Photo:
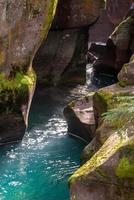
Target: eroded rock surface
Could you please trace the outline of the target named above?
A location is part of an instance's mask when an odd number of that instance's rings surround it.
[[[101,114],[107,111],[114,109],[125,109],[124,105],[128,106],[128,99],[134,98],[134,87],[128,87],[122,88],[118,85],[114,85],[100,90],[95,94],[94,100],[95,104],[97,103],[98,107],[96,106],[96,111],[100,117],[98,118],[99,124],[95,137],[95,141],[92,142],[86,150],[86,160],[88,160],[81,168],[76,171],[70,179],[70,184],[71,200],[77,199],[80,200],[89,200],[87,199],[95,200],[108,200],[106,199],[115,200],[124,200],[133,199],[133,193],[134,185],[133,187],[134,175],[133,177],[134,163],[133,147],[134,137],[133,116],[129,117],[129,114],[125,113],[125,116],[121,116],[117,119],[102,118]],[[93,151],[93,156],[91,155],[91,151]],[[87,159],[89,155],[89,160]]]
[[[92,141],[90,140],[94,137],[95,127],[95,122],[93,108],[93,104],[92,97],[93,99],[93,94],[91,93],[90,95],[80,99],[76,101],[71,102],[68,106],[66,106],[64,110],[64,115],[67,121],[68,125],[68,132],[73,135],[77,136],[87,141]]]
[[[32,0],[29,1],[25,0],[13,0],[9,1],[5,0],[1,0],[0,3],[0,15],[1,13],[0,23],[1,27],[0,32],[0,119],[0,143],[10,141],[17,139],[21,139],[24,134],[25,127],[27,126],[28,113],[33,94],[36,81],[36,77],[34,72],[32,68],[32,64],[33,58],[42,41],[46,36],[54,15],[56,8],[57,0],[40,0],[36,1]],[[7,125],[3,127],[3,122],[5,118]],[[16,126],[18,127],[16,131]],[[12,120],[13,115],[14,119]]]
[[[85,71],[86,59],[85,55],[87,51],[88,47],[87,42],[87,29],[70,29],[72,30],[66,29],[68,30],[62,30],[50,31],[48,35],[47,40],[44,42],[36,55],[34,62],[34,68],[36,71],[38,79],[38,83],[40,84],[49,85],[54,85],[63,84],[71,82],[71,76],[73,76],[73,83],[77,82],[74,77],[78,77],[79,75],[85,82],[85,76],[86,78]]]
[[[64,0],[60,0],[58,6],[55,19],[54,20],[53,24],[52,29],[62,29],[79,28],[84,26],[88,26],[96,21],[100,14],[100,8],[104,5],[104,1],[102,0],[95,0],[97,1],[91,0],[69,0],[65,2]]]
[[[119,74],[118,75],[118,79],[120,83],[122,86],[129,85],[134,85],[134,55],[132,55],[130,59],[129,63],[124,64],[124,65],[121,70]]]

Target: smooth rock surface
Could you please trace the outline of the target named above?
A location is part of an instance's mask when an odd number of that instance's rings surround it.
[[[95,0],[97,1],[91,0],[71,0],[63,1],[65,0],[60,0],[58,6],[55,19],[54,20],[53,24],[52,29],[66,29],[75,28],[79,28],[83,26],[88,26],[96,21],[100,14],[100,8],[103,6],[104,2],[103,0]]]
[[[94,137],[95,127],[95,122],[93,110],[93,102],[92,100],[93,94],[88,95],[90,96],[86,96],[78,100],[72,102],[65,107],[64,111],[64,115],[68,124],[68,132],[71,134],[78,136],[87,141],[92,141],[90,140]]]
[[[17,140],[22,138],[24,134],[26,125],[28,124],[28,117],[30,106],[32,99],[34,91],[36,80],[36,76],[32,67],[32,62],[35,55],[43,39],[46,38],[49,29],[54,16],[57,4],[57,0],[40,0],[36,1],[32,0],[31,1],[19,0],[11,0],[10,2],[7,0],[1,0],[0,3],[0,27],[1,25],[0,34],[1,38],[0,43],[0,119],[0,143],[9,142]],[[6,119],[6,123],[7,125],[4,130],[5,123],[3,119]],[[13,120],[10,119],[12,115]]]
[[[119,74],[118,75],[118,79],[121,85],[125,86],[126,85],[134,85],[134,56],[133,54],[129,62],[129,63],[124,64],[124,65],[121,70]]]
[[[85,76],[86,70],[86,59],[85,55],[87,51],[88,46],[87,41],[87,29],[74,29],[70,30],[61,30],[51,31],[49,32],[47,40],[42,45],[35,57],[33,65],[38,77],[38,83],[43,85],[55,85],[62,84],[62,85],[72,81],[73,83],[77,82],[77,78],[80,77],[78,81],[85,80],[86,74]]]
[[[109,19],[107,15],[107,14],[106,10],[102,10],[99,18],[96,23],[89,28],[89,46],[90,44],[90,43],[94,42],[98,43],[97,42],[101,44],[102,43],[106,43],[107,39],[111,34],[113,31],[115,27],[114,26]]]
[[[134,1],[132,0],[124,0],[126,1],[122,0],[107,0],[106,4],[106,8],[108,16],[112,24],[114,24],[114,26],[117,26],[123,19],[128,13],[129,7],[130,9],[131,3]]]

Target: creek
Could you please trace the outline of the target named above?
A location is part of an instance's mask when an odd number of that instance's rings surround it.
[[[94,90],[98,87],[105,86],[116,81],[111,76],[111,79],[103,74],[98,78],[97,76],[93,78],[94,85],[89,80],[88,87],[82,86],[75,88],[71,91],[57,88],[50,88],[41,90],[37,90],[32,105],[29,118],[29,127],[25,134],[23,139],[20,143],[8,145],[0,147],[0,200],[69,200],[68,177],[80,166],[80,154],[85,145],[85,143],[77,139],[71,138],[67,133],[67,125],[63,116],[63,109],[65,105],[73,99],[76,99],[79,95],[86,94],[86,92]],[[87,70],[87,79],[90,80],[90,67]]]
[[[63,89],[53,89],[52,88],[44,90],[44,92],[37,91],[33,101],[29,119],[29,127],[25,134],[25,135],[21,143],[8,145],[0,147],[0,200],[69,200],[69,192],[67,184],[69,176],[79,167],[80,159],[80,154],[85,144],[82,141],[69,137],[67,133],[67,125],[63,116],[62,112],[65,105],[67,101],[67,95]]]

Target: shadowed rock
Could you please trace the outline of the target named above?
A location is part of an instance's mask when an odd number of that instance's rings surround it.
[[[27,124],[29,110],[33,95],[36,81],[36,77],[34,72],[32,68],[32,62],[37,50],[42,42],[42,40],[46,37],[56,10],[57,0],[40,0],[36,1],[32,0],[28,1],[22,0],[2,0],[0,3],[0,16],[1,14],[0,23],[1,28],[0,31],[1,38],[0,41],[0,119],[0,143],[9,142],[17,140],[22,138]],[[11,121],[11,115],[13,119]],[[6,121],[7,127],[5,124]]]
[[[97,113],[97,120],[99,123],[93,142],[86,148],[83,156],[88,161],[75,172],[70,179],[70,189],[71,199],[86,200],[90,199],[91,200],[108,200],[106,199],[115,200],[122,200],[133,199],[133,191],[134,187],[133,183],[134,179],[133,172],[134,174],[134,148],[133,144],[134,140],[134,129],[133,127],[134,119],[132,115],[131,119],[126,114],[118,119],[114,119],[114,121],[102,118],[102,113],[103,113],[112,109],[119,108],[127,102],[126,95],[132,97],[134,89],[134,87],[127,87],[123,88],[118,85],[115,85],[101,89],[95,94],[94,99],[94,106]],[[122,105],[118,100],[119,96],[123,98]]]
[[[64,110],[64,115],[68,124],[68,132],[71,134],[78,136],[87,141],[91,141],[91,140],[94,136],[95,128],[95,124],[93,108],[93,104],[92,98],[93,94],[90,95],[85,97],[78,100],[74,101],[67,106]]]
[[[95,0],[97,1],[91,0],[71,0],[63,1],[65,0],[60,0],[58,6],[55,19],[54,20],[53,24],[52,29],[62,29],[79,28],[85,26],[87,26],[95,22],[99,16],[100,14],[100,8],[104,5],[104,1],[102,0]]]

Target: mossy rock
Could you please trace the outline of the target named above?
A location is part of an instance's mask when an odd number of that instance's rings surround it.
[[[119,84],[122,86],[125,86],[130,85],[130,86],[134,85],[134,55],[132,55],[130,59],[129,63],[124,64],[121,70],[118,75]]]
[[[134,183],[134,178],[133,174],[134,166],[134,131],[133,126],[134,120],[133,113],[131,118],[129,114],[124,117],[121,114],[121,116],[110,121],[108,116],[102,119],[102,112],[111,111],[115,109],[119,109],[120,107],[131,103],[131,107],[132,105],[134,87],[129,87],[121,88],[118,84],[99,90],[95,95],[95,101],[99,104],[97,108],[102,105],[103,109],[99,110],[99,114],[100,120],[98,128],[96,132],[95,141],[95,149],[94,153],[92,157],[90,157],[90,150],[89,153],[89,160],[76,171],[69,179],[71,194],[76,196],[77,200],[84,199],[82,200],[93,199],[99,200],[100,199],[99,195],[101,191],[101,199],[106,200],[108,197],[106,191],[109,191],[109,198],[113,200],[121,200],[126,199],[124,200],[132,199],[133,195]],[[117,96],[123,98],[119,101],[116,100]],[[81,190],[85,191],[83,197],[81,194]],[[127,184],[127,189],[125,188]]]

